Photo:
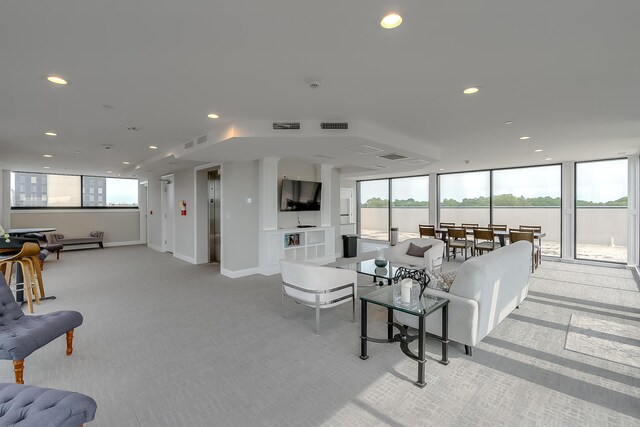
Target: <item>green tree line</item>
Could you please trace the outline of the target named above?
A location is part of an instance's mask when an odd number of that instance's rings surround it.
[[[494,196],[493,201],[493,206],[500,207],[561,207],[561,197],[540,197],[526,198],[523,196],[518,197],[511,194],[503,194]],[[460,201],[453,199],[444,199],[440,205],[444,207],[489,207],[489,197],[478,197],[476,198],[465,198]],[[605,202],[598,202],[579,200],[577,202],[577,207],[604,207],[609,206],[614,207],[623,206],[627,206],[627,196],[618,199]],[[412,198],[407,199],[397,199],[393,201],[392,207],[428,207],[430,202],[424,201],[417,201]],[[373,197],[362,204],[362,207],[387,207],[389,203],[388,199],[382,199],[378,197]]]

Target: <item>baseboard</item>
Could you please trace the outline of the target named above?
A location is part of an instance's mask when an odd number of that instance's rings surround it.
[[[105,247],[115,247],[120,246],[137,245],[144,244],[144,242],[140,240],[136,241],[131,241],[111,242],[107,242],[103,243],[104,248]]]
[[[177,253],[174,252],[173,255],[174,257],[184,261],[192,264],[196,264],[196,261],[194,257],[192,257]]]
[[[149,248],[159,252],[163,252],[163,251],[162,247],[149,243],[147,243],[147,247],[149,247]]]
[[[237,270],[229,270],[221,267],[220,272],[223,275],[230,278],[238,278],[252,275],[260,273],[259,272],[259,268],[257,267],[247,269]]]

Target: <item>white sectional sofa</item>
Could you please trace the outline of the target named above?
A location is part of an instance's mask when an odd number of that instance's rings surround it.
[[[417,267],[426,267],[430,272],[441,267],[443,262],[444,242],[438,239],[424,238],[407,239],[400,243],[385,250],[385,256],[387,260],[396,263]],[[420,247],[424,247],[432,244],[432,248],[426,251],[423,258],[406,255],[410,242]]]
[[[522,241],[498,249],[487,254],[469,259],[462,264],[448,293],[430,288],[425,289],[425,294],[449,299],[449,339],[465,345],[467,354],[471,355],[471,349],[487,335],[526,298],[528,290],[531,259],[531,243]],[[426,318],[426,332],[441,336],[441,314],[439,310]],[[418,329],[418,317],[396,311],[395,315],[398,322]]]

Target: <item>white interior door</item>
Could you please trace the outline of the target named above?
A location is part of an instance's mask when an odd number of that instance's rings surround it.
[[[163,227],[163,250],[173,253],[174,251],[174,234],[175,212],[174,188],[173,177],[169,177],[166,181],[163,181],[162,193],[163,205],[162,219]]]

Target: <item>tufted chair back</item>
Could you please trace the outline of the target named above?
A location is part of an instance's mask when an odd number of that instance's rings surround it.
[[[20,318],[24,316],[24,314],[15,300],[10,288],[7,284],[4,275],[0,274],[0,327],[7,326]]]

